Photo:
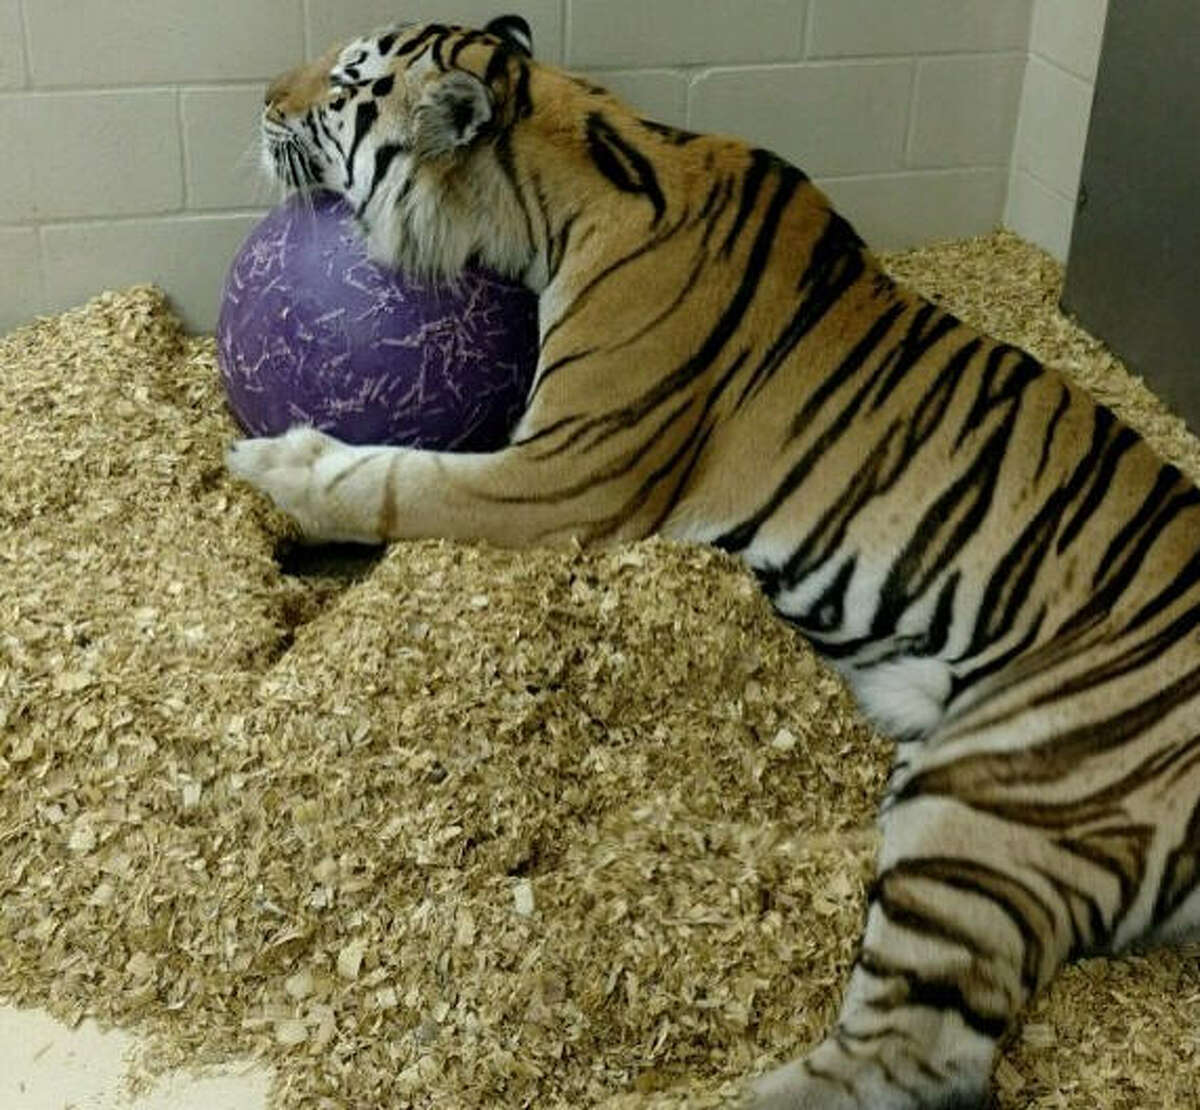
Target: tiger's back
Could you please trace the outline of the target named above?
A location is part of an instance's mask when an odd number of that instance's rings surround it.
[[[867,711],[897,738],[897,760],[882,809],[883,844],[860,954],[834,1031],[808,1056],[760,1081],[757,1106],[844,1110],[983,1106],[995,1045],[1068,957],[1200,928],[1200,493],[1110,412],[1026,353],[984,336],[890,279],[801,170],[734,138],[689,135],[642,119],[599,88],[531,60],[525,24],[506,19],[481,32],[439,25],[401,27],[364,40],[279,82],[266,110],[267,151],[291,187],[332,187],[350,198],[373,251],[415,270],[452,273],[470,256],[522,278],[540,294],[541,354],[526,411],[507,448],[488,456],[345,446],[307,429],[235,447],[230,466],[268,492],[315,537],[370,541],[436,535],[519,545],[562,540],[609,541],[655,533],[715,544],[744,558],[777,608],[847,676]]]

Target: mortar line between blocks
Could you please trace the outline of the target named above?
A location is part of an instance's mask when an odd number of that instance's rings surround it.
[[[182,89],[176,88],[175,93],[176,121],[179,137],[182,208],[185,212],[189,210],[193,191],[191,185],[189,171],[189,151],[187,133],[184,116]]]
[[[913,164],[913,149],[915,142],[915,134],[917,123],[917,103],[920,74],[920,60],[916,55],[911,60],[912,68],[906,118],[905,133],[901,156],[902,165],[910,168]]]
[[[33,82],[32,52],[30,46],[28,23],[25,8],[26,0],[18,0],[17,9],[18,20],[21,43],[20,42],[24,74],[24,79],[22,85],[22,90],[29,90],[34,87]]]

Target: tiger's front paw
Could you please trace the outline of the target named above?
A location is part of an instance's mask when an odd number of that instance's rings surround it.
[[[744,1103],[745,1110],[983,1110],[986,1105],[986,1080],[957,1068],[942,1069],[923,1059],[917,1046],[903,1042],[889,1044],[888,1039],[858,1044],[854,1052],[832,1039],[821,1044],[809,1057],[797,1060],[766,1074],[753,1083]]]
[[[745,1101],[745,1110],[867,1110],[868,1105],[874,1110],[874,1105],[860,1101],[849,1081],[837,1076],[822,1077],[812,1072],[807,1060],[798,1060],[770,1072],[753,1083]]]
[[[351,446],[313,428],[299,426],[279,436],[241,440],[232,444],[225,455],[228,471],[264,492],[277,506],[297,521],[309,542],[346,542],[376,544],[382,541],[377,529],[377,514],[359,473],[371,462],[371,449]]]

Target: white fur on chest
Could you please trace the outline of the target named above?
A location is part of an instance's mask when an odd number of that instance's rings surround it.
[[[850,684],[865,714],[884,732],[901,737],[927,733],[941,721],[951,686],[951,671],[947,664],[935,658],[911,657],[883,663],[860,670],[853,667],[842,668],[842,672]]]

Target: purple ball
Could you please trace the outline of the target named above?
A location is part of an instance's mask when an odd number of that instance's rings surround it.
[[[297,424],[310,425],[351,443],[396,444],[444,450],[485,451],[504,446],[524,407],[538,357],[537,298],[527,289],[474,266],[452,284],[420,283],[370,260],[347,205],[336,195],[325,193],[287,200],[253,229],[237,253],[225,283],[218,325],[218,361],[229,404],[240,424],[252,435],[276,435]]]

